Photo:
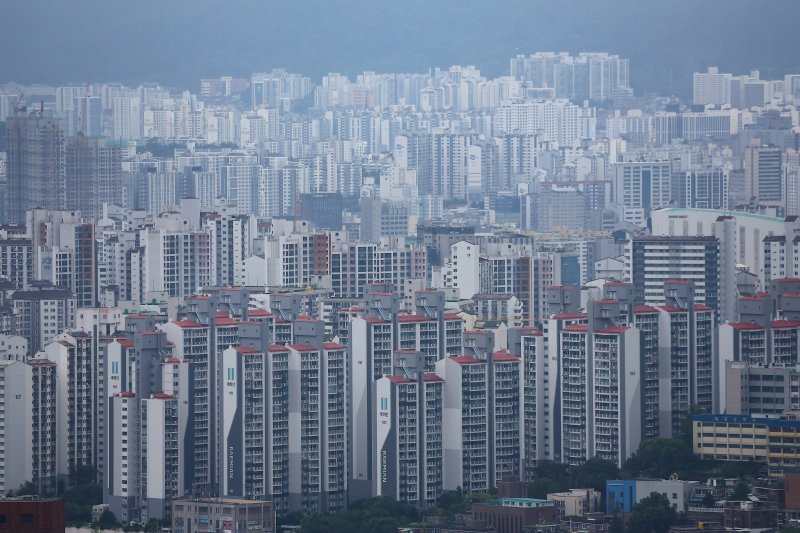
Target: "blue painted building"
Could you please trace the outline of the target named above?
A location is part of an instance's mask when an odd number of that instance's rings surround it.
[[[631,512],[636,502],[636,480],[606,480],[606,514],[623,513],[627,513]]]

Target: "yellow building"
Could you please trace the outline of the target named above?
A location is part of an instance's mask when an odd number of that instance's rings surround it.
[[[800,424],[799,413],[787,413],[779,419],[754,418],[740,415],[698,415],[693,417],[693,448],[695,455],[702,459],[763,462],[773,468],[797,467],[800,463]]]

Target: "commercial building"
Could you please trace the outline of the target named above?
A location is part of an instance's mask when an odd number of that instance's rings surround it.
[[[562,520],[566,517],[583,517],[590,513],[598,512],[600,508],[601,496],[600,492],[593,489],[570,489],[569,491],[557,493],[550,493],[546,495],[546,500],[554,502],[556,506],[558,514],[558,519]]]
[[[50,499],[33,496],[24,496],[22,497],[6,497],[0,498],[0,532],[7,533],[15,533],[23,531],[33,533],[60,533],[64,531],[65,519],[64,499]]]
[[[686,511],[694,487],[698,485],[698,481],[690,481],[680,480],[675,475],[668,480],[664,479],[651,479],[647,478],[631,480],[606,480],[606,514],[612,514],[616,512],[625,513],[631,512],[636,504],[648,497],[654,492],[666,496],[672,506],[678,513]]]
[[[208,533],[212,532],[231,533],[256,530],[265,533],[274,533],[276,529],[276,519],[275,510],[270,501],[264,501],[229,498],[191,498],[193,499],[174,499],[172,506],[172,532],[177,533]]]
[[[551,501],[528,498],[505,498],[491,502],[472,504],[473,515],[476,519],[481,520],[494,527],[497,533],[512,533],[523,530],[528,527],[547,524],[552,525],[557,522],[557,513],[555,504]]]
[[[778,469],[796,469],[800,459],[800,422],[793,413],[785,413],[780,419],[758,418],[741,415],[697,415],[693,417],[693,449],[696,456],[702,459],[708,459],[732,461],[753,461],[766,463],[768,467]]]

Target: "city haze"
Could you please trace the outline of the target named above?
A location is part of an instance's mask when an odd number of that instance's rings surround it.
[[[126,2],[14,0],[4,2],[0,26],[0,47],[5,51],[0,82],[75,83],[113,81],[128,83],[155,81],[178,87],[194,89],[199,78],[223,75],[241,75],[281,66],[316,78],[330,71],[352,75],[364,70],[421,72],[435,66],[474,64],[490,77],[507,71],[509,56],[545,49],[579,51],[606,50],[632,59],[632,85],[637,92],[688,95],[691,90],[691,73],[712,64],[736,73],[758,68],[769,78],[800,69],[800,62],[795,55],[795,22],[800,14],[800,2],[728,0],[693,1],[607,0],[602,2],[578,0],[500,0],[488,2],[471,0],[411,0],[400,2],[364,0],[329,1],[188,0]]]

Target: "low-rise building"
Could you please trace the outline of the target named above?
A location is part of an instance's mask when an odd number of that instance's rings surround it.
[[[800,422],[797,418],[797,412],[788,412],[779,419],[755,418],[749,416],[731,415],[696,415],[693,419],[693,448],[696,456],[703,459],[734,461],[750,461],[765,462],[771,468],[795,468],[799,464],[800,456]]]
[[[276,531],[276,521],[275,512],[272,502],[265,501],[224,498],[209,498],[205,499],[177,499],[172,502],[172,533],[195,533],[214,532],[225,533],[257,531],[261,533],[272,533]]]
[[[24,496],[12,498],[0,498],[0,532],[17,533],[23,531],[33,533],[60,533],[64,531],[65,518],[64,499],[49,499],[36,496]]]
[[[547,500],[555,502],[559,519],[566,517],[582,517],[589,513],[597,512],[600,508],[601,496],[600,492],[593,489],[577,488],[565,492],[553,493],[547,494]]]
[[[647,478],[632,480],[606,480],[606,514],[612,514],[616,512],[625,513],[631,512],[635,505],[655,492],[664,495],[677,512],[686,512],[693,488],[699,483],[695,481],[679,480],[674,476],[670,479],[651,479]]]
[[[533,526],[543,524],[555,524],[557,520],[557,511],[554,502],[544,500],[528,498],[507,498],[484,503],[472,504],[473,518],[485,521],[488,525],[493,526],[496,533],[516,533],[524,530],[528,526]]]

